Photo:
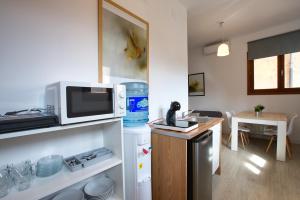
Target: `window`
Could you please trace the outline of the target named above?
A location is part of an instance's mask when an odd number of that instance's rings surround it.
[[[247,57],[248,67],[247,73],[248,95],[285,94],[300,94],[300,30],[296,30],[291,32],[281,34],[248,42],[248,53]]]
[[[274,89],[278,87],[277,72],[277,57],[275,56],[273,57],[269,57],[265,58],[257,59],[254,60],[254,88],[255,90],[260,89]]]
[[[285,84],[285,88],[300,88],[300,52],[296,52],[298,53],[286,54],[284,57],[284,66]]]
[[[291,53],[282,55],[248,60],[248,95],[278,94],[300,94],[300,52]]]

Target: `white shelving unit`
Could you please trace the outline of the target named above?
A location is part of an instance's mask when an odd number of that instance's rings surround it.
[[[27,154],[33,155],[39,152],[26,152],[22,155],[16,155],[18,154],[22,154],[22,148],[15,150],[14,147],[15,143],[28,142],[27,146],[32,146],[33,150],[41,148],[39,141],[42,142],[50,136],[49,145],[50,147],[52,142],[54,146],[61,144],[56,144],[61,138],[65,140],[72,140],[72,135],[74,132],[77,138],[73,141],[78,141],[78,137],[82,134],[82,140],[96,140],[98,142],[92,141],[88,141],[94,145],[100,145],[96,147],[105,147],[111,149],[115,155],[112,158],[74,172],[69,171],[65,166],[60,172],[52,176],[45,178],[41,178],[37,177],[33,180],[29,189],[20,192],[12,189],[8,195],[0,200],[34,200],[47,199],[47,197],[64,189],[83,182],[92,177],[104,172],[116,182],[115,195],[109,199],[112,200],[120,200],[124,199],[124,185],[123,148],[123,126],[121,118],[114,118],[116,119],[103,120],[91,122],[70,125],[39,129],[9,133],[0,135],[0,160],[5,159],[4,154],[7,154],[11,152],[12,159],[6,164],[14,163],[14,155],[23,157]],[[74,152],[79,153],[85,152],[86,150],[76,149],[76,145],[65,153],[63,147],[57,148],[56,154],[60,154],[65,156],[71,156]],[[82,145],[87,149],[87,145]],[[36,136],[40,139],[35,140]],[[85,141],[82,142],[89,144],[89,143]],[[29,139],[26,137],[32,137]]]
[[[32,183],[31,187],[28,189],[20,192],[14,191],[9,195],[3,198],[3,200],[7,200],[26,199],[34,199],[38,200],[54,193],[86,179],[87,178],[91,177],[107,170],[118,165],[122,164],[121,160],[115,157],[104,161],[92,166],[83,169],[75,172],[70,172],[65,166],[62,171],[58,173],[53,176],[46,178],[36,178]]]
[[[82,123],[67,125],[61,126],[57,126],[46,128],[35,129],[23,131],[14,132],[8,133],[0,134],[0,140],[14,138],[18,137],[34,135],[39,134],[43,134],[50,133],[57,134],[61,133],[58,131],[66,130],[83,127],[91,126],[96,125],[103,124],[120,121],[120,118],[113,118],[115,119],[101,120],[95,121]]]

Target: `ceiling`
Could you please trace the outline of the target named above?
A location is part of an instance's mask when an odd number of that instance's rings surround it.
[[[225,21],[223,28],[225,39],[231,38],[235,36],[241,35],[261,30],[272,26],[277,25],[300,18],[300,0],[179,0],[188,10],[188,27],[189,47],[201,46],[219,41],[222,39],[222,33],[218,22]]]

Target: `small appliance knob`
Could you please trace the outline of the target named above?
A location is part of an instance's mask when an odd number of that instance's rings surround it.
[[[125,96],[123,91],[120,91],[119,93],[119,97],[122,98],[126,97]]]

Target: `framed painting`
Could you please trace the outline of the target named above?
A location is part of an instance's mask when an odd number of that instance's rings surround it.
[[[105,78],[109,77],[111,79],[120,79],[124,81],[129,81],[133,80],[138,81],[148,82],[149,62],[149,23],[134,14],[133,13],[110,0],[99,0],[99,9],[101,9],[99,13],[99,81],[103,82]]]
[[[188,88],[189,96],[205,96],[205,77],[204,73],[198,73],[194,74],[189,74],[188,79]]]

